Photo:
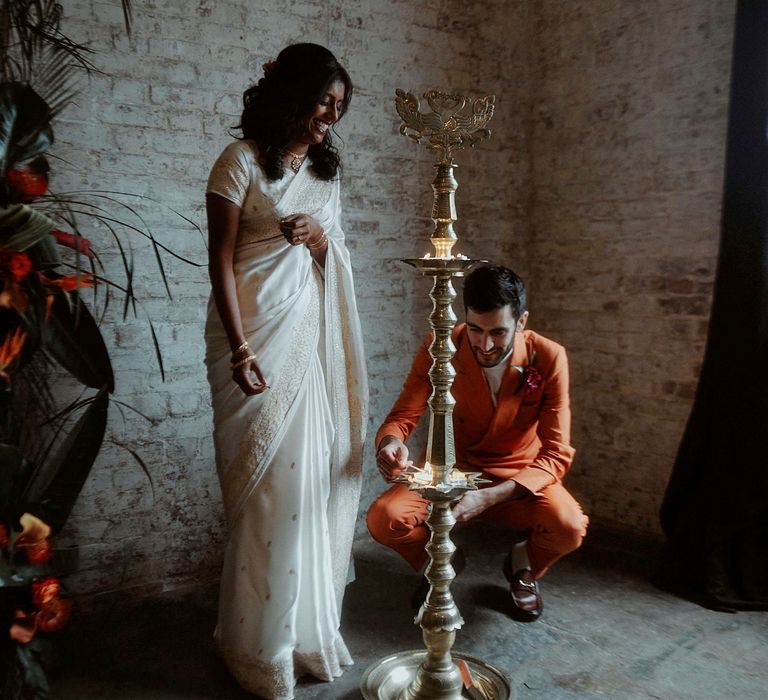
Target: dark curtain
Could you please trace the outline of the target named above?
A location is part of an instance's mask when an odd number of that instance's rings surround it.
[[[736,11],[720,247],[707,346],[697,393],[661,509],[661,523],[667,539],[656,584],[716,609],[768,608],[768,64],[768,3],[763,0],[741,0]]]

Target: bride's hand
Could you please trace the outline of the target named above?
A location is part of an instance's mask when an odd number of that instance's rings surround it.
[[[233,379],[247,396],[259,394],[263,392],[269,388],[255,359],[253,359],[237,367],[233,367],[232,372]]]
[[[284,218],[279,223],[280,230],[290,245],[295,245],[308,244],[319,239],[323,233],[323,228],[312,216],[305,214],[295,214]]]

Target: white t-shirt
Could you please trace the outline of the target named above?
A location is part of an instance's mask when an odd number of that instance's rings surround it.
[[[508,364],[513,350],[510,351],[503,360],[493,367],[487,368],[482,368],[491,392],[492,402],[495,408],[497,402],[497,398],[504,375],[508,368]]]

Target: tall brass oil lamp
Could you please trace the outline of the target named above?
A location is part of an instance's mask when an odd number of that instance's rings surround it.
[[[437,152],[432,218],[435,224],[431,239],[435,253],[426,257],[402,260],[434,280],[430,295],[433,306],[429,319],[434,338],[429,350],[433,363],[429,373],[433,390],[428,402],[430,415],[426,464],[422,467],[410,466],[397,478],[430,502],[428,525],[432,534],[425,548],[431,558],[425,573],[431,588],[414,622],[421,627],[426,650],[400,652],[379,661],[367,669],[361,681],[361,691],[365,700],[458,700],[462,698],[485,698],[489,700],[507,700],[513,697],[513,690],[504,673],[483,661],[452,650],[457,630],[465,624],[449,590],[456,575],[450,561],[456,548],[449,536],[455,521],[450,507],[468,491],[476,489],[483,480],[478,472],[463,472],[455,468],[456,463],[452,415],[455,402],[450,392],[455,373],[450,361],[456,351],[450,336],[457,321],[451,305],[456,297],[451,280],[480,262],[452,252],[458,239],[454,227],[456,220],[455,194],[458,184],[454,176],[453,152],[473,145],[491,135],[486,126],[493,115],[495,96],[488,96],[471,100],[465,96],[432,90],[423,94],[432,113],[421,113],[418,97],[398,89],[396,93],[396,109],[402,120],[400,132],[418,142],[426,140],[429,148]],[[466,688],[459,665],[465,665],[464,676],[470,675],[474,687]]]

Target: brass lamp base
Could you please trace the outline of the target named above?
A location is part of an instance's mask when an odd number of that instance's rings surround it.
[[[409,692],[420,666],[425,660],[427,653],[424,649],[400,652],[380,660],[366,670],[361,680],[360,689],[364,700],[412,700]],[[451,655],[454,660],[464,659],[469,667],[477,685],[481,687],[483,692],[488,700],[515,700],[517,694],[506,675],[500,670],[478,659],[452,650]],[[472,697],[467,690],[463,689],[456,695],[439,696],[441,700],[459,700]]]

